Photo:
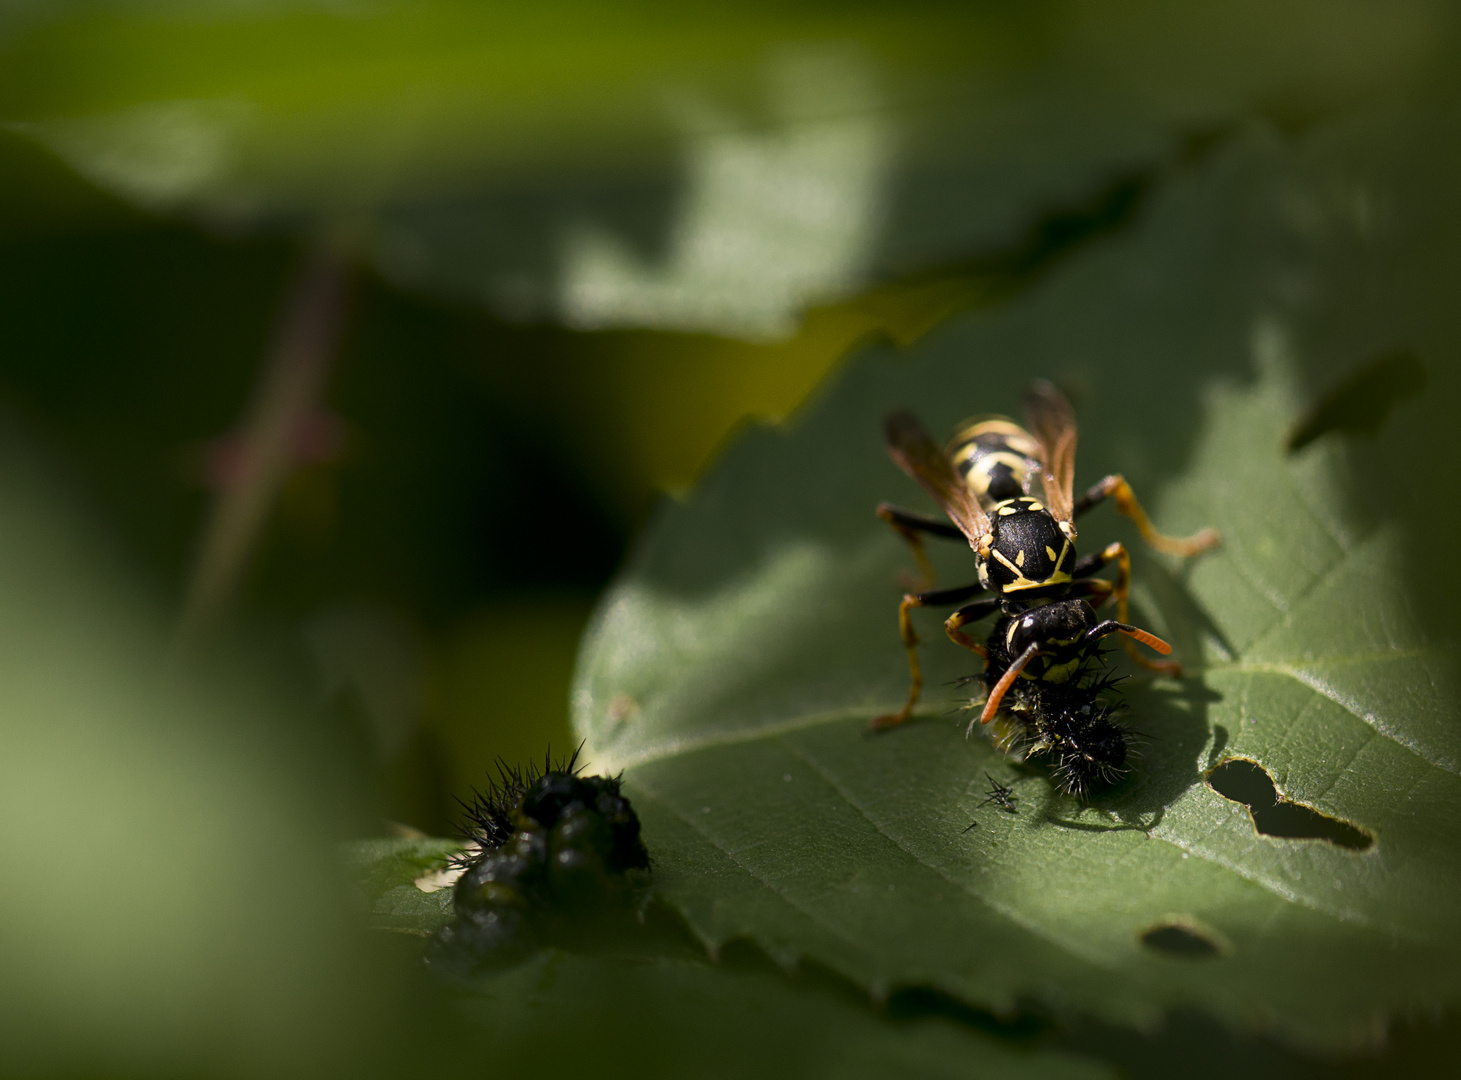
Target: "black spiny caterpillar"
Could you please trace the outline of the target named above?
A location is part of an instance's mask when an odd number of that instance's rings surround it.
[[[1086,657],[1072,676],[1064,682],[1019,678],[1011,685],[989,730],[999,748],[1018,760],[1037,759],[1049,766],[1058,790],[1080,799],[1114,783],[1128,772],[1133,754],[1129,731],[1118,721],[1125,707],[1112,691],[1122,677],[1109,675],[1103,651]],[[987,691],[996,685],[1010,665],[1002,619],[988,638],[989,661],[980,679]]]
[[[617,777],[578,775],[576,752],[568,761],[518,769],[499,764],[499,779],[463,806],[466,814],[462,829],[470,847],[452,860],[463,872],[454,887],[453,904],[456,919],[439,932],[427,960],[434,966],[466,969],[514,963],[576,922],[622,908],[635,891],[631,872],[648,870],[649,857],[640,837],[640,823]]]

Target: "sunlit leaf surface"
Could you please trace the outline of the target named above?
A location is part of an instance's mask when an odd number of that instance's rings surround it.
[[[1184,1007],[1312,1045],[1353,1045],[1375,1036],[1393,1014],[1455,1006],[1461,995],[1453,899],[1461,885],[1461,718],[1455,705],[1454,508],[1442,493],[1455,472],[1446,405],[1460,332],[1444,282],[1456,276],[1457,162],[1430,149],[1455,142],[1448,118],[1381,111],[1324,125],[1295,140],[1256,126],[1169,173],[1143,216],[1002,307],[950,321],[905,355],[872,348],[786,431],[748,431],[685,504],[667,507],[604,604],[582,654],[574,711],[595,768],[624,768],[656,861],[660,891],[712,945],[747,936],[784,961],[817,960],[877,991],[926,983],[997,1011],[1027,999],[1128,1024]],[[879,447],[880,414],[906,404],[942,433],[973,412],[1017,412],[1021,387],[1043,374],[1068,387],[1083,423],[1077,486],[1122,471],[1166,531],[1217,526],[1224,546],[1187,567],[1150,552],[1108,507],[1082,520],[1083,551],[1118,537],[1135,551],[1135,619],[1172,641],[1189,674],[1180,682],[1135,675],[1124,685],[1142,756],[1129,780],[1085,807],[1056,795],[1040,770],[1015,767],[979,737],[965,742],[958,678],[975,670],[926,615],[921,622],[930,690],[916,724],[873,737],[866,721],[900,703],[907,676],[895,629],[895,604],[912,558],[871,513],[880,499],[929,506]],[[1412,348],[1435,377],[1424,395],[1397,406],[1377,442],[1331,434],[1288,456],[1284,439],[1312,399],[1344,370],[1394,348]],[[1350,827],[1351,844],[1258,833],[1248,807],[1203,782],[1210,769],[1233,757],[1259,763],[1285,798]],[[950,544],[937,562],[944,585],[973,577],[970,554]],[[988,774],[1013,786],[1018,814],[983,805]]]

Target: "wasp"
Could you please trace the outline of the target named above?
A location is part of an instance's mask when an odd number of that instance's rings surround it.
[[[962,628],[1002,611],[1000,652],[1011,660],[990,690],[977,722],[988,724],[1017,678],[1055,685],[1070,681],[1107,636],[1120,634],[1129,654],[1143,667],[1176,677],[1181,671],[1176,661],[1151,659],[1134,647],[1138,642],[1167,657],[1171,645],[1128,621],[1130,555],[1119,541],[1084,557],[1077,556],[1075,519],[1110,497],[1155,550],[1188,557],[1215,545],[1219,535],[1209,528],[1183,539],[1157,533],[1123,476],[1110,474],[1077,498],[1072,497],[1077,428],[1072,407],[1052,383],[1035,381],[1024,397],[1028,429],[1000,416],[975,418],[942,450],[910,412],[894,411],[884,418],[884,439],[890,457],[934,498],[953,525],[885,503],[876,512],[909,542],[927,583],[934,577],[921,541],[923,535],[967,541],[975,553],[978,581],[969,585],[905,594],[899,608],[899,628],[910,666],[910,694],[899,712],[874,718],[873,729],[906,723],[921,694],[922,678],[911,614],[916,607],[961,605],[943,624],[949,639],[989,661],[990,649]],[[1114,597],[1118,617],[1099,621],[1095,609]],[[1093,576],[1112,562],[1118,567],[1115,582]],[[1037,476],[1044,496],[1043,501],[1030,494]]]

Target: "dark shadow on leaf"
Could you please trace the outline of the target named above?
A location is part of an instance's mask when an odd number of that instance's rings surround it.
[[[901,291],[935,282],[962,282],[970,287],[963,292],[967,302],[981,306],[997,302],[1030,286],[1049,270],[1087,244],[1122,229],[1136,218],[1156,184],[1161,170],[1149,168],[1119,176],[1105,182],[1084,199],[1062,207],[1051,208],[1033,220],[1024,235],[1006,247],[971,258],[924,269],[890,282],[874,291],[873,297],[886,290]]]
[[[1324,435],[1334,431],[1373,437],[1381,430],[1398,402],[1423,392],[1428,383],[1427,371],[1410,349],[1399,349],[1385,353],[1347,372],[1297,420],[1287,439],[1288,453],[1295,453]]]
[[[1383,1045],[1348,1057],[1303,1054],[1271,1037],[1236,1034],[1205,1015],[1187,1011],[1172,1012],[1154,1029],[1139,1031],[1080,1015],[1055,1015],[1041,1003],[1025,998],[1008,1012],[998,1014],[974,1007],[943,990],[924,986],[898,987],[887,997],[883,1012],[895,1022],[910,1022],[937,1016],[1032,1049],[1070,1053],[1102,1061],[1133,1080],[1164,1080],[1175,1075],[1201,1080],[1226,1080],[1239,1075],[1315,1080],[1445,1074],[1453,1057],[1456,1037],[1461,1034],[1461,1016],[1449,1015],[1442,1020],[1395,1020]],[[818,975],[830,983],[844,981],[835,972],[823,971]]]
[[[1227,728],[1222,725],[1213,725],[1213,731],[1212,744],[1209,750],[1206,769],[1209,771],[1215,767],[1230,737]]]
[[[1165,1080],[1176,1075],[1201,1080],[1230,1080],[1234,1076],[1284,1077],[1288,1080],[1317,1080],[1447,1074],[1455,1040],[1461,1032],[1461,1019],[1452,1014],[1441,1021],[1408,1019],[1394,1022],[1382,1047],[1346,1057],[1303,1054],[1269,1036],[1236,1034],[1203,1014],[1186,1011],[1171,1012],[1157,1028],[1141,1032],[1084,1016],[1055,1016],[1041,1003],[1024,999],[1008,1014],[999,1016],[973,1007],[946,992],[927,987],[903,987],[888,996],[885,1014],[902,1023],[936,1015],[1033,1049],[1070,1053],[1102,1061],[1130,1080]]]
[[[1236,1035],[1209,1018],[1195,1013],[1175,1012],[1153,1030],[1139,1031],[1079,1014],[1056,1015],[1040,1002],[1024,998],[1004,1012],[978,1008],[939,988],[918,985],[895,987],[880,1003],[855,981],[822,964],[804,960],[790,973],[754,942],[740,938],[724,943],[713,960],[679,914],[652,902],[638,928],[603,940],[593,951],[599,955],[645,960],[662,957],[778,979],[867,1011],[868,1023],[914,1024],[939,1019],[1003,1041],[1013,1048],[1066,1053],[1107,1063],[1122,1075],[1140,1080],[1157,1080],[1176,1075],[1223,1080],[1234,1075],[1281,1076],[1298,1080],[1439,1074],[1439,1063],[1450,1060],[1461,1022],[1453,1015],[1441,1022],[1412,1020],[1395,1023],[1387,1044],[1371,1052],[1342,1058],[1304,1055],[1269,1037]]]
[[[1139,754],[1131,778],[1108,793],[1091,800],[1092,805],[1114,814],[1126,824],[1147,829],[1154,827],[1171,804],[1202,779],[1200,764],[1211,735],[1207,707],[1219,696],[1199,680],[1188,678],[1175,685],[1166,680],[1128,683],[1126,726],[1140,730],[1144,737],[1132,740]]]
[[[1238,651],[1207,611],[1193,598],[1186,581],[1197,561],[1212,556],[1206,553],[1184,561],[1174,570],[1171,563],[1149,553],[1149,549],[1143,549],[1133,558],[1133,580],[1139,582],[1148,592],[1162,616],[1162,621],[1174,650],[1174,656],[1190,668],[1195,659],[1202,656],[1202,640],[1206,638],[1216,643],[1226,656],[1235,657]],[[1133,610],[1139,625],[1143,614],[1139,605],[1135,605]]]
[[[1452,1071],[1455,1040],[1461,1032],[1461,1023],[1454,1014],[1443,1021],[1398,1020],[1391,1028],[1386,1045],[1350,1057],[1304,1055],[1269,1037],[1236,1035],[1209,1018],[1193,1012],[1179,1012],[1169,1015],[1159,1029],[1144,1034],[1088,1018],[1080,1018],[1040,1043],[1041,1047],[1091,1055],[1110,1062],[1129,1080],[1165,1080],[1176,1075],[1195,1080],[1231,1080],[1233,1076],[1282,1077],[1286,1080],[1343,1080],[1364,1078],[1445,1075]]]

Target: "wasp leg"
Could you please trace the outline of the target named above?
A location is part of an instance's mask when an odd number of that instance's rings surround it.
[[[1114,561],[1117,565],[1117,581],[1113,584],[1090,578],[1074,582],[1072,588],[1074,592],[1102,598],[1092,606],[1098,606],[1113,595],[1117,603],[1117,622],[1123,626],[1129,625],[1128,600],[1130,580],[1130,556],[1122,543],[1114,542],[1099,552],[1079,559],[1073,573],[1087,575]],[[1139,650],[1129,636],[1123,632],[1122,644],[1128,654],[1139,666],[1174,677],[1180,677],[1182,668],[1178,662],[1170,660],[1154,660]]]
[[[944,626],[947,636],[957,644],[974,652],[987,662],[989,656],[987,646],[960,630],[964,625],[981,620],[996,611],[1000,605],[999,599],[987,599],[966,605],[958,609],[945,621]]]
[[[1109,497],[1114,497],[1117,510],[1134,522],[1145,542],[1156,550],[1188,558],[1219,543],[1219,535],[1213,528],[1205,528],[1187,538],[1175,538],[1159,533],[1152,524],[1137,500],[1133,490],[1120,474],[1108,476],[1092,487],[1076,501],[1072,516],[1077,517]]]
[[[1113,544],[1100,551],[1078,558],[1071,570],[1072,578],[1077,579],[1090,579],[1117,557],[1113,549],[1120,548],[1121,544]]]
[[[1087,577],[1079,578],[1071,583],[1069,595],[1073,597],[1087,597],[1093,608],[1099,608],[1111,598],[1115,591],[1115,584],[1100,578]]]
[[[926,588],[931,586],[934,580],[934,573],[923,546],[921,532],[948,539],[965,540],[963,533],[953,525],[922,514],[906,510],[885,502],[877,506],[876,513],[879,518],[887,523],[907,541],[912,549]]]
[[[908,721],[921,693],[923,682],[917,651],[918,639],[911,620],[911,610],[927,606],[946,606],[959,603],[983,591],[985,587],[977,582],[969,585],[940,590],[905,595],[899,607],[899,625],[901,638],[908,655],[910,674],[910,691],[904,706],[896,713],[874,717],[869,726],[875,730],[899,725]],[[997,601],[986,601],[992,610],[999,605]]]
[[[877,516],[906,536],[911,532],[925,532],[944,538],[956,540],[966,540],[965,536],[956,526],[929,516],[906,510],[886,502],[880,504],[876,510]]]

